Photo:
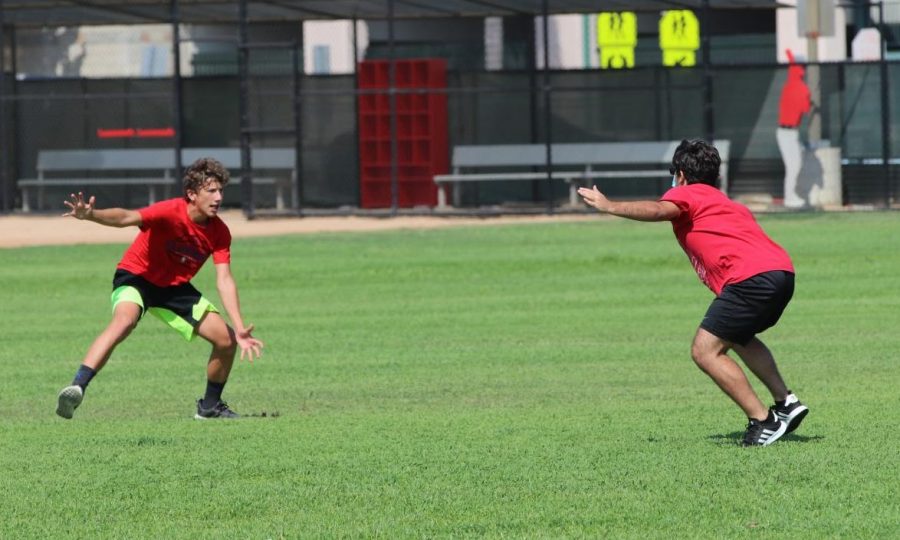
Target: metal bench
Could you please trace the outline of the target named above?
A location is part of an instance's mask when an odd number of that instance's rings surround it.
[[[42,150],[38,152],[37,177],[20,179],[17,184],[22,191],[22,211],[27,212],[31,211],[30,198],[31,189],[37,192],[37,208],[44,208],[45,187],[70,186],[74,189],[89,186],[145,186],[148,190],[148,205],[157,200],[157,187],[162,185],[164,197],[169,197],[170,189],[177,184],[173,173],[175,166],[175,154],[173,149],[101,149],[97,150]],[[294,149],[286,148],[252,149],[251,158],[252,170],[291,171],[287,180],[273,177],[253,176],[252,183],[263,185],[274,185],[276,189],[276,205],[279,210],[285,207],[284,189],[288,189],[293,196],[293,186],[296,178]],[[200,157],[212,157],[221,161],[226,168],[236,172],[240,167],[240,148],[184,148],[182,152],[182,163],[185,167]],[[72,173],[87,173],[90,177],[75,177]],[[124,173],[138,173],[143,176],[120,176]]]
[[[674,152],[681,141],[653,141],[646,142],[584,143],[560,143],[551,145],[552,167],[550,178],[566,181],[569,185],[569,204],[574,205],[578,204],[577,188],[592,179],[603,178],[663,178],[671,176],[668,170]],[[520,145],[460,145],[454,147],[451,160],[452,174],[434,176],[434,181],[438,186],[438,209],[447,208],[447,198],[444,187],[450,184],[455,207],[459,205],[458,182],[471,182],[523,180],[539,180],[547,178],[546,146],[541,144],[524,144]],[[721,176],[721,190],[727,193],[727,176],[730,141],[718,140],[714,142],[722,159]],[[510,170],[514,168],[545,168],[544,172]],[[634,167],[655,167],[652,169],[638,169]],[[474,169],[479,172],[465,172]]]

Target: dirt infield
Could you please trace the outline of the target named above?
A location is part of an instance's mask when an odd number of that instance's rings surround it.
[[[315,217],[246,220],[240,211],[226,211],[220,215],[228,225],[234,238],[327,232],[368,231],[405,229],[427,229],[457,226],[503,224],[511,223],[576,221],[599,218],[589,215],[530,216],[488,217],[410,217],[406,216],[387,218],[353,217]],[[119,229],[59,216],[37,215],[0,216],[0,248],[46,245],[63,245],[130,242],[137,233],[134,227]]]

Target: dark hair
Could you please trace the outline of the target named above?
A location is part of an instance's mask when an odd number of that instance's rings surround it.
[[[699,139],[688,140],[684,139],[675,150],[669,172],[676,175],[679,170],[683,173],[688,184],[701,183],[716,187],[718,183],[721,160],[717,149],[706,141]]]
[[[186,169],[183,178],[183,189],[186,200],[188,190],[196,192],[200,191],[207,182],[212,179],[217,181],[224,187],[228,182],[230,177],[229,173],[222,163],[215,159],[207,157],[198,159]]]

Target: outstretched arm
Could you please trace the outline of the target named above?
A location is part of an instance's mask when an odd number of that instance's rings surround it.
[[[787,57],[790,65],[791,63],[792,65],[796,63],[795,58],[791,49],[787,48],[785,51]]]
[[[593,189],[579,188],[578,193],[588,205],[593,207],[602,213],[613,215],[639,221],[655,222],[660,221],[669,221],[679,216],[681,210],[674,203],[667,201],[646,201],[612,202],[594,185]]]
[[[140,226],[142,221],[139,211],[120,208],[98,209],[95,208],[95,197],[91,196],[86,202],[82,192],[76,194],[70,194],[70,201],[64,201],[64,204],[70,209],[61,216],[65,217],[73,217],[80,220],[86,220],[95,222],[103,225],[115,227]]]
[[[225,309],[234,328],[237,342],[241,350],[241,359],[247,358],[250,362],[261,356],[262,342],[252,336],[253,324],[245,326],[241,316],[239,298],[236,284],[231,272],[229,263],[220,263],[215,265],[218,291]]]

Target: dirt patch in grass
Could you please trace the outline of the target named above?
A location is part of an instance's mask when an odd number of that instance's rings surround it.
[[[388,218],[348,216],[326,217],[304,217],[268,218],[247,220],[240,211],[228,211],[220,213],[222,218],[228,225],[235,238],[328,232],[370,231],[404,229],[428,229],[457,226],[574,221],[599,218],[595,215],[521,216],[479,217],[401,216]],[[120,229],[53,215],[10,215],[0,217],[0,248],[46,245],[63,245],[109,243],[129,243],[135,236],[138,230],[133,227]]]

